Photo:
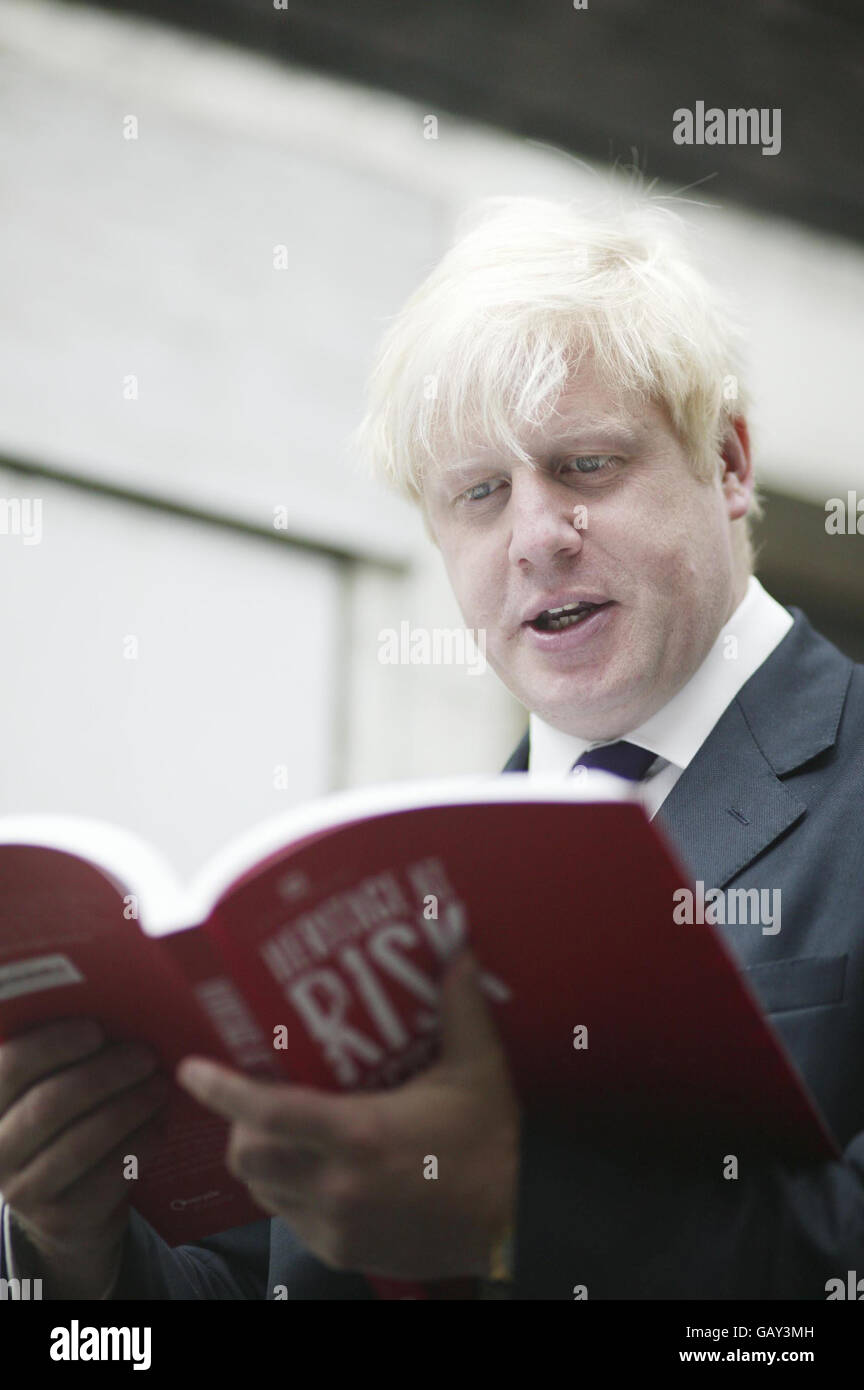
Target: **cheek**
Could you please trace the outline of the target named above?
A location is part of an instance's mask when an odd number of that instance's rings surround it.
[[[674,603],[681,593],[690,590],[713,565],[716,549],[711,500],[707,493],[682,492],[669,490],[662,495],[632,500],[616,532],[615,549],[622,562],[637,583],[655,591],[660,599]]]
[[[671,604],[690,588],[700,568],[699,547],[671,526],[639,527],[628,533],[617,532],[614,543],[609,549],[622,595],[642,609],[650,597],[651,604]]]
[[[677,602],[682,594],[692,592],[693,588],[699,581],[704,571],[703,559],[698,545],[692,545],[688,542],[666,555],[666,565],[662,578],[663,586],[672,602]]]
[[[462,547],[445,556],[445,565],[452,589],[467,625],[475,627],[487,627],[491,625],[500,606],[503,595],[503,578],[498,576],[491,559],[486,563],[478,554],[467,547]]]

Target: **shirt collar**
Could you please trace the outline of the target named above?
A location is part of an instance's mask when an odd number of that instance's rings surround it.
[[[706,658],[686,684],[658,711],[646,721],[621,737],[650,751],[683,770],[688,766],[735,695],[784,637],[793,623],[792,615],[767,593],[755,576],[750,576],[745,596],[719,634]],[[591,741],[557,730],[534,714],[530,714],[529,771],[555,775],[568,773],[583,752],[610,740]]]

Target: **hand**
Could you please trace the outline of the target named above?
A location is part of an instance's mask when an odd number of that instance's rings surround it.
[[[519,1114],[499,1039],[478,986],[473,962],[466,952],[446,976],[442,1000],[442,1053],[433,1067],[394,1090],[341,1096],[298,1086],[254,1080],[215,1063],[189,1057],[180,1064],[176,1079],[200,1102],[233,1122],[227,1162],[263,1209],[286,1220],[312,1253],[329,1266],[397,1279],[426,1280],[486,1274],[491,1246],[512,1220],[517,1183]],[[423,1176],[432,1170],[431,1158],[437,1160],[437,1177]]]
[[[104,1038],[97,1024],[81,1020],[62,1020],[34,1030],[0,1046],[0,1189],[12,1212],[15,1228],[23,1234],[49,1284],[49,1298],[99,1298],[119,1262],[132,1186],[123,1176],[123,1157],[133,1144],[140,1153],[140,1128],[152,1118],[171,1090],[166,1078],[152,1076],[157,1060],[143,1049],[119,1045],[102,1046]]]

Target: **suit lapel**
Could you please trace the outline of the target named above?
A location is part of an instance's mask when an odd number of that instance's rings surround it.
[[[686,867],[709,887],[721,888],[806,813],[806,805],[779,780],[757,744],[736,699],[730,706],[661,806],[656,819],[668,833]]]
[[[656,819],[665,827],[694,873],[711,887],[722,887],[807,813],[805,803],[782,778],[833,747],[854,664],[814,630],[802,613],[792,608],[795,623],[776,649],[741,689],[662,805]]]
[[[806,804],[781,778],[833,746],[854,664],[816,632],[798,609],[791,609],[795,622],[783,640],[740,690],[666,799],[656,818],[672,839],[687,867],[710,887],[721,888],[806,814]],[[509,772],[528,770],[529,742],[527,732],[503,770]]]
[[[506,763],[502,771],[506,773],[511,772],[524,772],[528,771],[529,747],[529,734],[527,730],[517,747]]]

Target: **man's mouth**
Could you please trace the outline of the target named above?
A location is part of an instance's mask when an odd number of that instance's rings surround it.
[[[574,626],[585,620],[589,615],[607,606],[610,601],[603,603],[597,603],[581,602],[544,610],[535,617],[528,625],[538,632],[551,632]]]

